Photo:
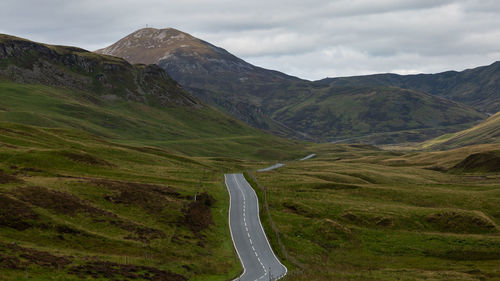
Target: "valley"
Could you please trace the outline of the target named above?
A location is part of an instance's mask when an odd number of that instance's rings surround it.
[[[448,72],[432,75],[416,75],[402,76],[387,74],[308,81],[271,70],[260,68],[244,61],[221,48],[176,29],[161,29],[147,28],[139,30],[96,52],[121,57],[133,63],[154,63],[161,67],[173,78],[194,95],[211,105],[254,127],[285,137],[319,142],[336,141],[347,139],[376,144],[419,142],[448,133],[465,129],[485,119],[487,114],[498,111],[497,91],[499,78],[498,64],[460,72]]]
[[[463,72],[409,76],[379,75],[309,81],[251,65],[220,48],[178,30],[145,28],[133,33],[116,44],[93,53],[79,48],[44,44],[8,35],[0,35],[0,280],[238,280],[269,279],[300,280],[500,280],[500,208],[500,145],[498,141],[499,113],[495,113],[497,90],[497,64]],[[242,244],[259,270],[247,273],[244,260],[236,249]],[[232,222],[243,231],[241,244],[232,235]],[[230,207],[245,219],[230,221]],[[249,202],[253,189],[258,199]],[[247,221],[255,228],[243,229]]]

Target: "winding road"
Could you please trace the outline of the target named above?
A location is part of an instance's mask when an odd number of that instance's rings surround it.
[[[225,174],[225,180],[230,196],[229,223],[232,240],[244,270],[242,274],[239,278],[233,279],[240,281],[261,281],[276,280],[282,277],[287,273],[287,269],[279,260],[274,253],[269,243],[260,221],[258,199],[256,193],[246,180],[242,174]]]

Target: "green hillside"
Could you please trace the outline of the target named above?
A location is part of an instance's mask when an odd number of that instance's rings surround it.
[[[440,73],[432,74],[402,75],[392,74],[380,74],[350,77],[330,78],[315,82],[319,85],[356,86],[392,86],[419,91],[442,97],[465,104],[484,112],[494,113],[500,110],[500,97],[499,93],[500,83],[500,62],[496,62],[490,65],[478,67],[461,71],[448,71]]]
[[[335,140],[367,141],[371,143],[396,143],[422,141],[433,135],[438,135],[444,132],[454,131],[466,128],[483,119],[484,115],[464,105],[423,93],[394,87],[330,87],[318,90],[308,95],[301,95],[302,99],[297,99],[280,108],[276,108],[272,116],[276,120],[291,126],[312,136],[330,141]]]
[[[466,105],[418,91],[386,86],[365,87],[361,86],[317,86],[310,82],[292,82],[261,85],[246,89],[234,86],[237,91],[221,89],[223,83],[216,82],[212,85],[207,82],[205,90],[192,90],[202,98],[206,98],[212,103],[219,103],[221,109],[246,122],[245,118],[239,115],[252,116],[253,125],[278,134],[286,134],[274,130],[265,120],[269,119],[293,130],[304,138],[320,141],[337,141],[341,140],[358,141],[380,144],[423,141],[446,133],[459,131],[470,127],[484,119],[486,115]],[[258,112],[262,114],[257,117],[249,112]],[[184,84],[189,83],[181,79]]]
[[[59,127],[80,129],[116,142],[145,145],[152,145],[191,155],[244,157],[258,159],[278,159],[292,157],[300,147],[297,143],[269,135],[232,118],[202,103],[185,91],[162,70],[158,66],[131,65],[119,58],[95,54],[78,48],[45,45],[9,36],[0,36],[0,120],[44,127]]]
[[[500,141],[500,111],[479,124],[473,127],[456,133],[444,135],[435,139],[424,142],[421,146],[423,148],[444,149],[448,149],[478,144],[499,143]]]

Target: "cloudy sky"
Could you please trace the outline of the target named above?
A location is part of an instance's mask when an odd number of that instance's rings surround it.
[[[48,43],[79,46],[91,50],[107,46],[135,30],[146,26],[159,28],[174,27],[221,47],[253,64],[313,80],[330,77],[389,72],[404,74],[411,73],[431,73],[449,70],[459,70],[489,64],[500,59],[500,1],[495,0],[269,0],[62,0],[1,0],[0,19],[0,32]]]

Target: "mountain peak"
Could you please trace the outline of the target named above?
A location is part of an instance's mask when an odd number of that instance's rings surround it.
[[[143,28],[136,31],[132,33],[125,38],[129,37],[138,38],[146,40],[151,40],[159,42],[163,42],[167,41],[171,39],[177,40],[181,40],[187,37],[193,37],[186,33],[176,29],[172,28],[167,28],[161,29],[151,28]]]
[[[213,46],[186,33],[173,28],[155,29],[157,28],[142,28],[126,36],[108,47],[96,51],[96,53],[116,56],[121,57],[133,64],[141,63],[144,64],[154,64],[175,52],[180,52],[192,54],[203,54],[214,53]]]

